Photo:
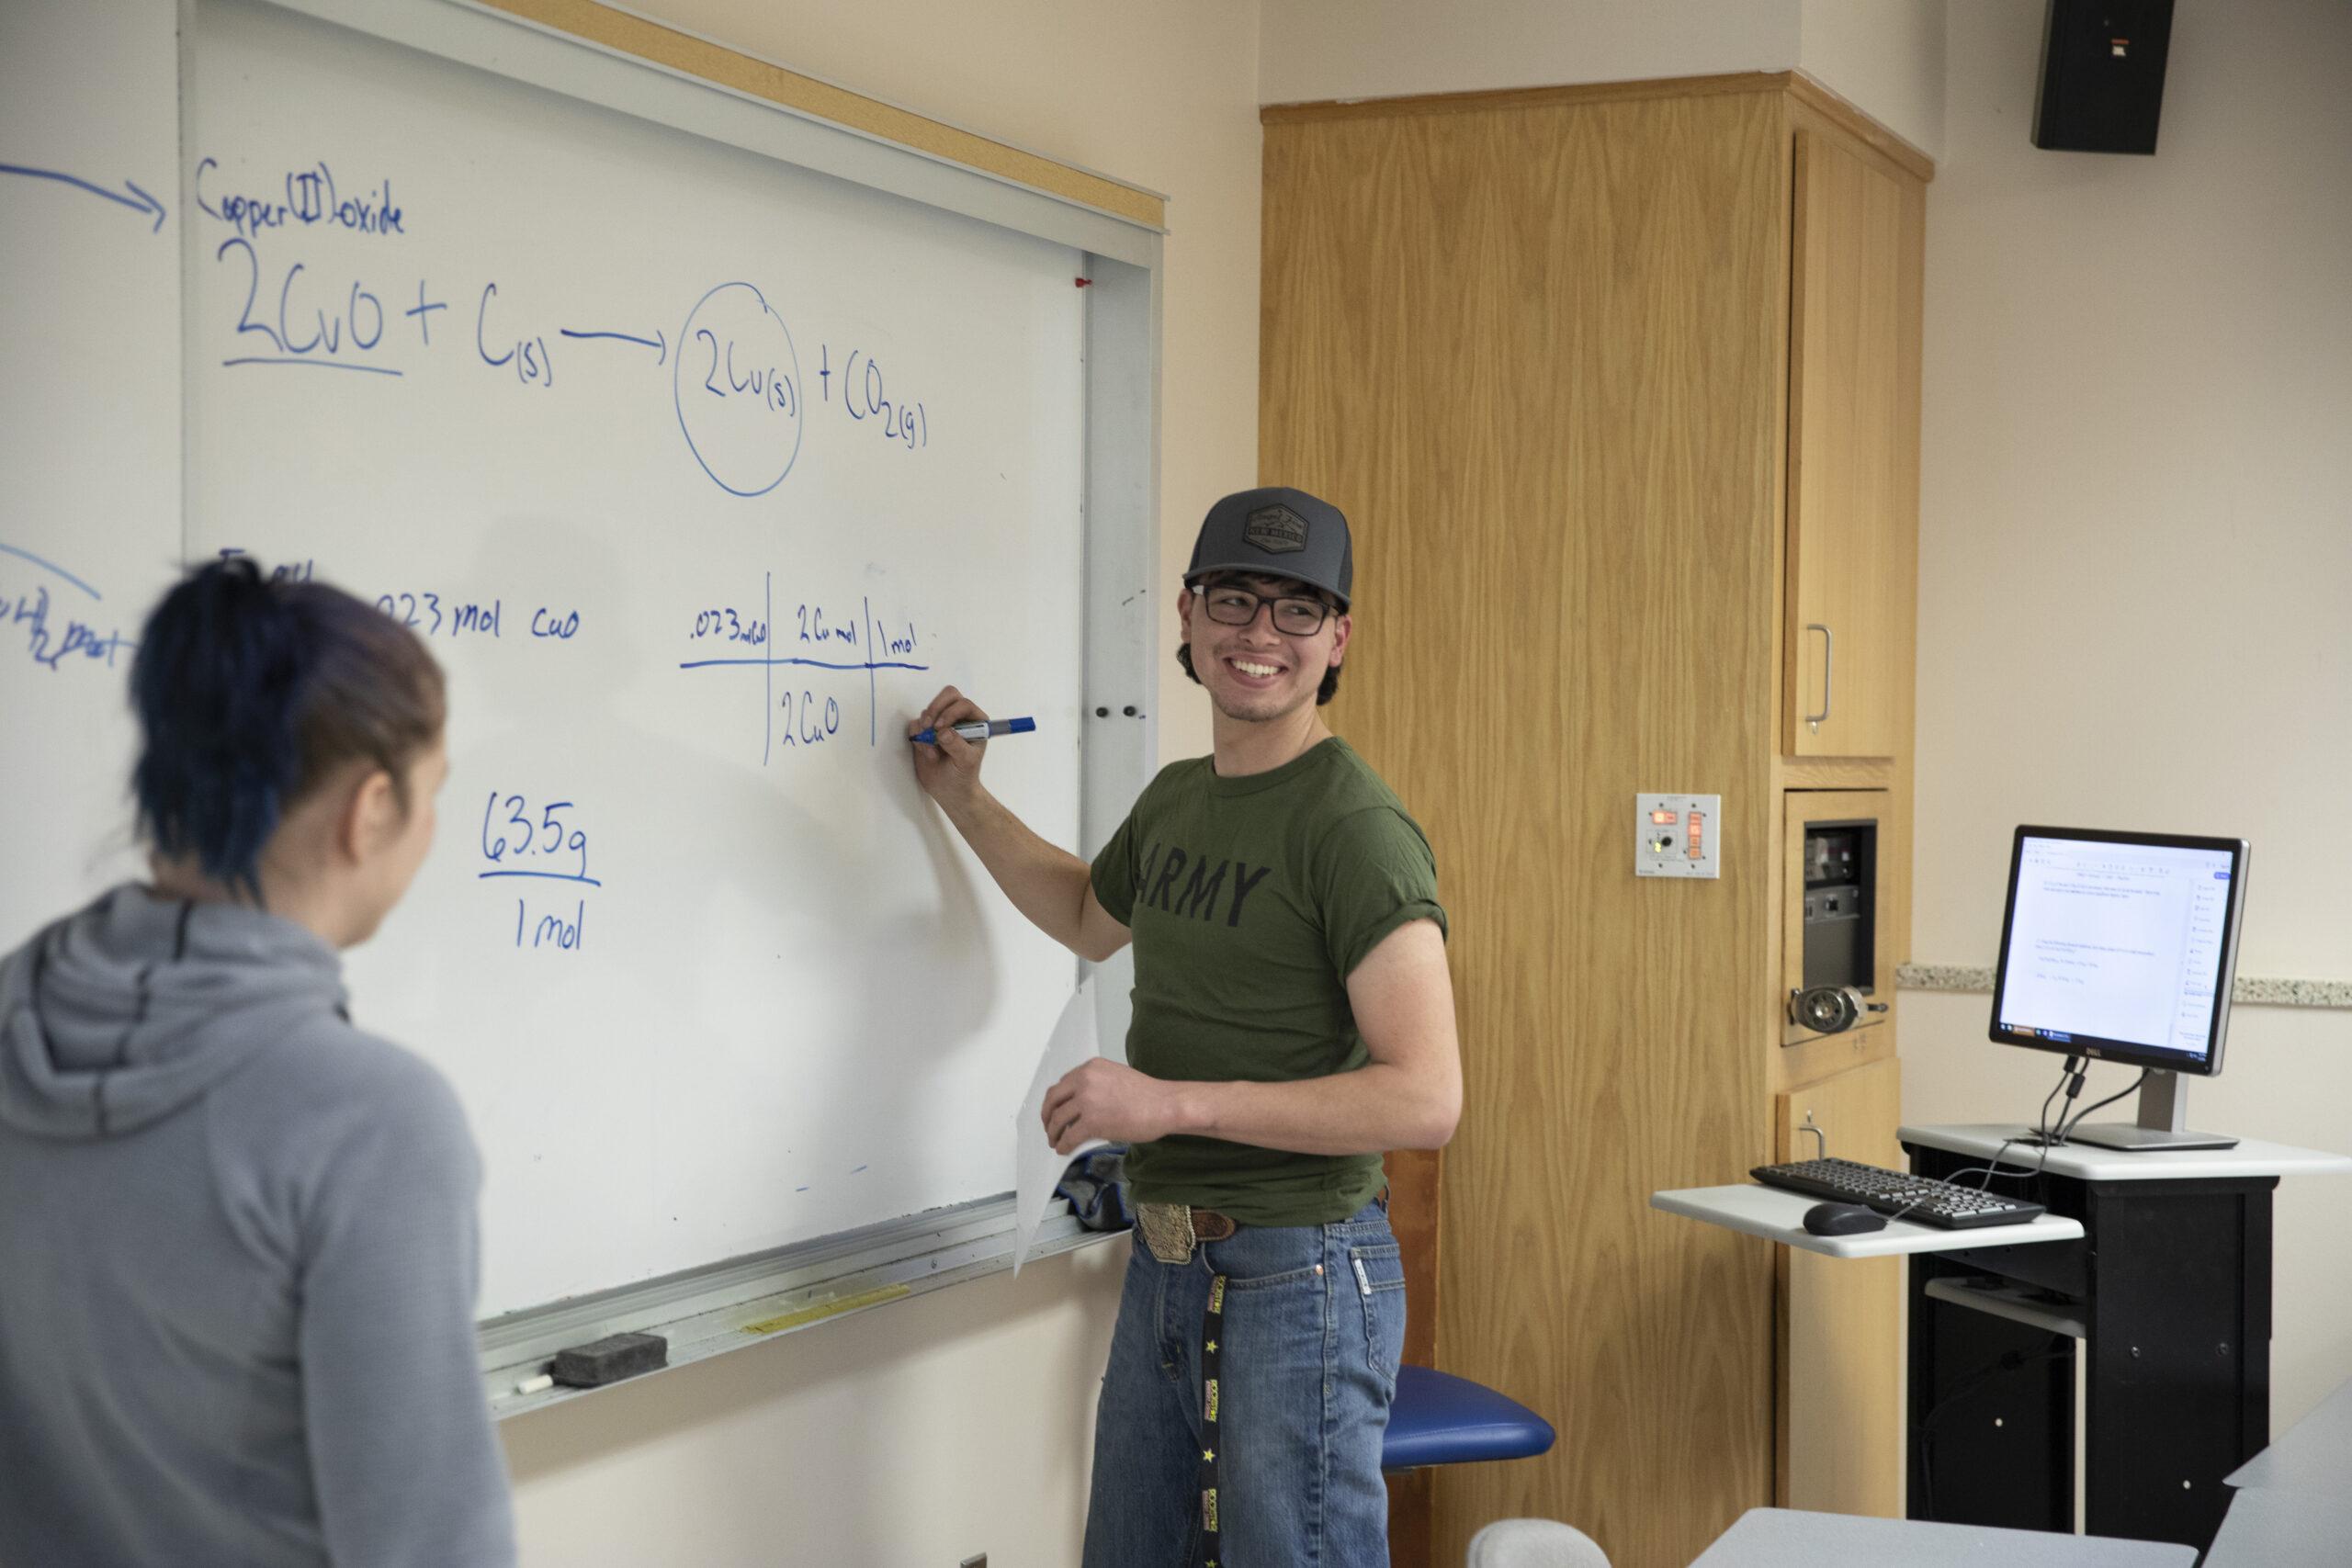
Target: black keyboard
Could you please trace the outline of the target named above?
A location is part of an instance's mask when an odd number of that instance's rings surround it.
[[[1949,1229],[2025,1223],[2045,1213],[2045,1206],[1983,1190],[1975,1186],[1931,1179],[1838,1158],[1822,1158],[1754,1168],[1750,1175],[1759,1183],[1830,1201],[1860,1204],[1882,1213]]]

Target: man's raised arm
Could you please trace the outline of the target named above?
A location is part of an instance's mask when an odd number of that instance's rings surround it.
[[[1102,908],[1091,886],[1091,869],[1086,862],[1042,839],[981,784],[978,773],[987,742],[968,742],[949,727],[988,717],[977,705],[952,686],[944,688],[907,728],[910,738],[929,728],[936,741],[911,745],[918,784],[935,801],[1011,902],[1041,931],[1084,959],[1102,962],[1127,944],[1130,931]]]

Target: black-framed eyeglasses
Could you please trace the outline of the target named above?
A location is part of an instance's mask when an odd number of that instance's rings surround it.
[[[1309,637],[1319,631],[1332,612],[1330,606],[1319,599],[1301,596],[1266,596],[1238,586],[1216,585],[1200,590],[1207,615],[1214,622],[1232,626],[1247,626],[1255,621],[1260,604],[1271,604],[1272,624],[1279,632],[1295,637]]]

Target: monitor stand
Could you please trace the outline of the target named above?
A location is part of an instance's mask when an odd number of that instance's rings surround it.
[[[2129,1151],[2157,1151],[2231,1148],[2240,1141],[2233,1136],[2188,1131],[2185,1127],[2186,1084],[2172,1071],[2150,1068],[2141,1088],[2136,1123],[2105,1122],[2080,1127],[2067,1134],[2068,1141]]]

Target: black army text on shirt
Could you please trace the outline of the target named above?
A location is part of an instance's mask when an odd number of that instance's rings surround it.
[[[1273,868],[1270,865],[1250,866],[1248,863],[1223,858],[1213,863],[1204,852],[1170,845],[1164,852],[1157,842],[1145,852],[1135,883],[1142,903],[1170,914],[1213,920],[1222,914],[1226,924],[1238,929],[1249,897]],[[1178,880],[1190,864],[1191,879],[1179,888]],[[1227,873],[1232,874],[1231,888],[1227,887]]]

